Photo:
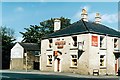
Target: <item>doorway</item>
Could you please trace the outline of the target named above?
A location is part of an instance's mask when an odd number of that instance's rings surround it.
[[[117,74],[119,70],[120,64],[119,65],[120,61],[120,53],[119,55],[120,52],[114,52],[115,58],[115,73]]]
[[[54,71],[57,72],[61,72],[61,59],[60,58],[56,58],[54,64]]]
[[[115,71],[117,74],[118,70],[118,59],[116,59],[115,62]]]
[[[33,69],[35,70],[39,70],[39,62],[35,62],[34,60],[33,65]]]
[[[60,60],[61,59],[57,58],[57,72],[61,71],[60,70]]]

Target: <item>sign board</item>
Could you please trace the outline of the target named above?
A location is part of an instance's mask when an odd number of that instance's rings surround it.
[[[55,44],[55,46],[56,44],[58,49],[62,49],[66,43],[65,41],[56,41]]]
[[[78,42],[78,49],[81,50],[83,49],[83,42]]]
[[[92,36],[92,46],[98,47],[98,36]]]
[[[27,53],[25,53],[25,56],[27,56]]]

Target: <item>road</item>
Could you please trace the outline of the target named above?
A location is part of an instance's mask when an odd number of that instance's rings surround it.
[[[20,72],[6,71],[7,72],[2,72],[1,78],[3,79],[1,80],[62,80],[66,79],[75,80],[120,80],[119,78],[115,76],[116,77],[112,76],[106,76],[108,77],[104,76],[87,76],[81,75],[70,73],[55,73],[51,72],[53,73],[49,72]]]

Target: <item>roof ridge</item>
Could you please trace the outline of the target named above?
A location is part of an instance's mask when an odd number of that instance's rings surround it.
[[[89,33],[90,31],[86,24],[83,20],[83,19],[80,20],[83,22],[84,26]]]
[[[117,31],[105,25],[101,24],[97,24],[93,22],[89,22],[91,21],[87,22],[82,19],[78,21],[73,23],[70,25],[64,28],[52,33],[53,34],[50,34],[42,39],[47,38],[58,37],[64,35],[62,36],[70,35],[83,32],[94,33],[98,32],[96,33],[99,34],[107,34],[113,36],[120,36],[120,32]]]

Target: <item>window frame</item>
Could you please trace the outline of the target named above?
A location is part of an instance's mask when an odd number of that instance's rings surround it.
[[[106,66],[106,55],[102,54],[101,53],[99,58],[100,58],[99,62],[100,62],[99,66],[100,64],[100,68],[105,68]],[[101,62],[100,60],[103,59],[104,60],[103,65],[102,67]],[[103,58],[100,57],[103,56]]]
[[[49,48],[52,48],[53,47],[52,43],[53,45],[53,39],[48,39],[49,41]]]
[[[53,63],[53,59],[52,58],[53,56],[52,55],[47,55],[47,66],[52,66]],[[50,58],[49,56],[51,56]],[[50,61],[50,59],[52,60]],[[50,63],[51,62],[51,63]]]
[[[99,46],[100,44],[100,49],[106,49],[107,47],[107,39],[106,41],[107,37],[105,36],[100,36],[100,37],[99,41],[100,39]],[[102,39],[101,40],[101,38],[102,38]]]
[[[119,42],[118,38],[114,38],[114,42],[113,40],[114,45],[113,43],[114,49],[118,49],[118,40]],[[116,48],[115,46],[116,43]],[[115,40],[116,40],[116,41],[115,42]]]
[[[73,54],[69,56],[71,57],[70,60],[71,58],[70,63],[70,67],[77,67],[78,66],[78,62],[77,55]],[[73,61],[74,60],[76,60],[76,66],[75,63]],[[72,57],[73,55],[74,57]],[[76,56],[77,57],[75,57],[75,56]]]
[[[71,47],[76,47],[74,48],[78,47],[78,43],[77,36],[72,36],[71,45]]]

